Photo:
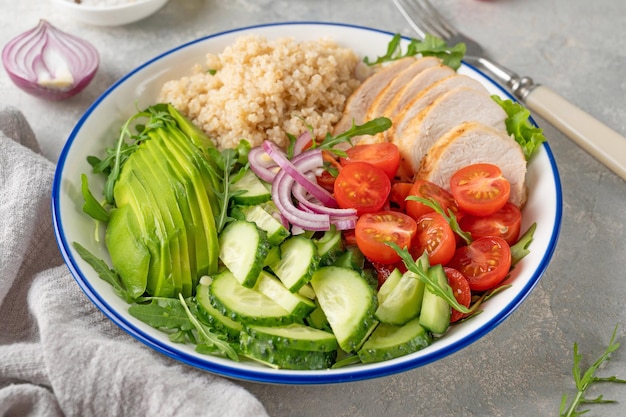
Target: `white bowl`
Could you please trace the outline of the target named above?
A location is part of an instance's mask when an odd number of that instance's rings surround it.
[[[72,0],[51,0],[64,14],[82,22],[94,25],[103,26],[118,26],[127,24],[141,20],[155,13],[166,4],[169,0],[129,0],[121,4],[111,5],[105,5],[103,1],[101,5],[94,5],[90,3],[77,3]]]
[[[87,111],[74,128],[60,156],[54,180],[52,200],[53,220],[59,247],[69,268],[80,286],[91,300],[116,324],[151,348],[187,364],[221,375],[250,381],[291,384],[315,384],[345,382],[374,378],[401,372],[439,360],[475,342],[492,330],[514,311],[530,293],[546,269],[556,246],[562,216],[562,197],[560,181],[556,165],[548,144],[544,145],[529,163],[527,178],[529,197],[523,211],[522,232],[533,223],[537,225],[529,255],[514,268],[508,281],[512,286],[484,303],[482,314],[452,327],[446,335],[421,351],[385,362],[319,371],[299,371],[271,369],[249,361],[236,362],[226,359],[197,353],[192,346],[172,343],[165,334],[132,317],[128,312],[128,305],[115,294],[111,286],[97,276],[92,268],[79,257],[71,243],[77,241],[100,258],[110,260],[103,243],[95,241],[93,220],[82,213],[81,174],[86,173],[93,191],[102,186],[104,180],[93,175],[86,160],[87,155],[100,155],[104,147],[112,145],[123,122],[139,109],[154,103],[164,82],[188,74],[193,65],[203,60],[207,52],[218,53],[245,33],[254,33],[270,38],[290,36],[300,40],[316,40],[325,35],[365,56],[372,58],[385,53],[392,34],[362,27],[323,23],[282,23],[235,30],[206,37],[175,48],[138,67],[107,90]],[[480,80],[493,94],[511,98],[501,88],[472,67],[464,64],[458,71]]]

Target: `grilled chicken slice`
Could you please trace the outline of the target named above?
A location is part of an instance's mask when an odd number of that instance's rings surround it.
[[[474,121],[493,127],[506,133],[505,120],[507,116],[503,109],[487,94],[468,87],[457,87],[440,96],[428,106],[416,114],[412,107],[408,107],[393,120],[394,124],[391,130],[389,139],[399,147],[401,158],[400,177],[410,179],[420,166],[422,159],[439,138],[463,122]]]
[[[423,160],[415,177],[430,181],[450,191],[450,178],[457,170],[468,165],[479,163],[488,163],[496,165],[501,169],[504,177],[510,182],[511,190],[509,201],[521,208],[525,202],[527,193],[525,182],[527,165],[521,146],[503,131],[477,122],[463,122],[444,135],[432,146]]]
[[[396,61],[370,76],[354,91],[347,101],[344,110],[342,117],[334,128],[334,135],[344,132],[352,127],[353,122],[359,125],[364,123],[367,112],[371,104],[377,96],[389,83],[395,76],[410,65],[415,62],[416,58],[411,57],[401,59]]]

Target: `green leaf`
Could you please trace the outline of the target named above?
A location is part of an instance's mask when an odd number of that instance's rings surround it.
[[[390,128],[392,123],[391,120],[385,117],[381,117],[368,121],[361,125],[352,124],[351,128],[333,137],[329,132],[321,143],[313,146],[320,149],[332,151],[337,153],[337,150],[333,149],[336,145],[345,142],[350,142],[351,139],[356,136],[367,135],[374,135],[382,132]]]
[[[530,115],[530,111],[520,104],[509,99],[505,100],[494,94],[491,98],[502,107],[507,114],[507,118],[505,122],[508,133],[513,136],[516,141],[521,147],[524,153],[526,160],[529,160],[537,151],[546,139],[541,128],[536,127],[532,125],[529,119]]]
[[[533,223],[529,228],[519,239],[515,244],[511,246],[511,263],[514,267],[520,260],[530,253],[528,248],[532,242],[534,237],[534,233],[536,229],[536,223]]]
[[[387,49],[386,54],[378,57],[375,61],[370,61],[368,57],[365,57],[364,62],[371,66],[397,60],[403,58],[419,55],[424,56],[434,56],[442,60],[442,63],[450,67],[456,71],[460,66],[466,51],[466,45],[463,43],[459,43],[453,46],[449,46],[444,40],[430,34],[426,34],[425,40],[410,39],[406,52],[402,52],[401,47],[401,35],[396,34],[389,43]]]
[[[447,222],[455,233],[464,240],[467,245],[468,245],[472,242],[472,238],[470,233],[462,230],[454,213],[445,211],[442,207],[440,203],[433,199],[428,199],[416,196],[408,196],[405,200],[412,200],[417,201],[432,209],[439,214],[442,215]]]
[[[85,261],[95,270],[99,277],[111,285],[118,296],[119,296],[128,303],[132,303],[134,299],[123,285],[117,272],[110,268],[103,260],[98,258],[88,250],[77,242],[73,242],[73,246],[80,256]]]
[[[109,212],[98,202],[89,189],[88,180],[87,176],[83,173],[81,176],[81,191],[83,196],[84,202],[82,209],[88,215],[96,220],[105,222],[109,222]]]
[[[177,299],[162,298],[154,297],[149,304],[135,304],[129,307],[129,312],[132,316],[157,329],[162,329],[187,331],[194,328],[187,315],[185,310]]]

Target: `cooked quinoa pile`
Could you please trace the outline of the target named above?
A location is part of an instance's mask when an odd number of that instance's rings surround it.
[[[243,137],[253,146],[260,145],[263,140],[268,139],[282,146],[288,143],[287,133],[297,136],[310,125],[316,137],[324,137],[341,117],[346,100],[360,83],[363,73],[359,59],[352,50],[338,46],[333,40],[321,39],[316,41],[298,42],[290,38],[270,40],[254,35],[241,37],[219,54],[208,54],[204,65],[195,65],[192,75],[167,82],[162,89],[159,101],[171,103],[210,136],[219,149],[236,146]]]

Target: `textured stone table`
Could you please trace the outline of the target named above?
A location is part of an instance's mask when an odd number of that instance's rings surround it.
[[[562,393],[573,394],[572,345],[577,341],[587,366],[602,353],[616,324],[620,323],[617,340],[624,342],[626,321],[626,183],[545,122],[536,118],[547,136],[559,168],[563,187],[564,209],[560,239],[552,262],[537,287],[517,311],[486,337],[441,361],[398,375],[350,384],[319,386],[282,386],[242,383],[262,400],[270,414],[276,416],[557,416]],[[4,71],[0,71],[0,100],[20,108],[29,119],[47,157],[55,161],[73,126],[92,101],[121,76],[156,55],[182,43],[213,33],[252,24],[288,21],[328,21],[356,24],[412,35],[410,28],[390,0],[172,0],[153,17],[133,25],[113,28],[91,27],[69,20],[45,1],[25,0],[19,2],[0,0],[0,42],[3,46],[9,39],[36,25],[41,16],[70,33],[77,33],[94,44],[101,53],[102,64],[92,84],[76,98],[53,104],[26,95],[12,84]],[[621,0],[491,0],[439,0],[440,10],[463,30],[483,43],[493,57],[520,73],[548,85],[620,133],[626,136],[626,24],[626,4]],[[593,405],[588,416],[623,416],[626,412],[626,385],[605,385],[589,393],[620,401],[615,405]],[[626,377],[626,347],[616,353],[601,374]]]

